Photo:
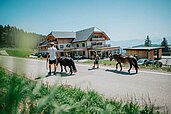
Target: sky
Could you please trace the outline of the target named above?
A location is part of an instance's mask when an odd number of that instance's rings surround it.
[[[106,33],[113,41],[125,40],[138,39],[146,38],[147,35],[154,38],[157,37],[166,38],[171,36],[171,0],[0,0],[0,25],[8,25],[15,26],[28,32],[32,32],[40,34],[47,35],[52,31],[77,31],[88,28],[92,27],[96,27],[100,29]]]

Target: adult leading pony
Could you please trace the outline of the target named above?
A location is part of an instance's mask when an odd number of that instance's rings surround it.
[[[119,70],[122,71],[122,67],[121,63],[128,64],[130,64],[130,67],[128,71],[130,74],[130,71],[133,65],[135,68],[137,74],[138,72],[138,66],[137,59],[135,57],[131,56],[127,56],[119,54],[110,54],[109,57],[111,62],[114,58],[117,62],[116,67],[117,70],[118,68],[118,64],[119,64],[121,69]]]
[[[61,67],[61,72],[63,72],[63,67],[62,67],[63,65],[66,72],[67,72],[66,67],[67,65],[70,69],[71,76],[72,74],[74,72],[72,71],[77,72],[77,70],[74,62],[72,58],[68,57],[58,57],[57,60],[57,66],[59,62]]]

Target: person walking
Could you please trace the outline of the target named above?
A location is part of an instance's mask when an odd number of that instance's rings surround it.
[[[95,57],[94,66],[93,67],[94,69],[96,64],[98,69],[99,67],[99,62],[100,58],[98,54],[96,54]]]
[[[49,70],[48,75],[51,75],[51,65],[54,64],[54,75],[56,75],[56,67],[58,66],[56,66],[58,55],[58,53],[56,47],[54,47],[54,42],[50,42],[50,46],[47,51],[48,52],[47,57],[47,63],[49,60]]]

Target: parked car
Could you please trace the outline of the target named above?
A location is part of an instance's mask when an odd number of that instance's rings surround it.
[[[46,52],[39,52],[39,55],[40,53],[42,57],[46,58],[48,53]]]
[[[162,67],[162,62],[161,62],[157,60],[149,60],[148,65],[153,65],[158,67]]]
[[[148,65],[149,60],[147,59],[140,59],[137,61],[138,65]]]
[[[37,58],[39,57],[34,54],[32,54],[28,56],[31,58]]]
[[[76,55],[76,57],[75,55],[73,59],[82,59],[83,57],[84,56]]]

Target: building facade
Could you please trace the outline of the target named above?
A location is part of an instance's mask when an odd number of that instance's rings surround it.
[[[126,54],[129,55],[136,55],[138,59],[143,59],[141,58],[145,59],[149,59],[152,60],[156,58],[157,59],[161,59],[162,55],[162,47],[136,47],[132,48],[127,48],[123,49],[126,50]]]
[[[58,50],[60,56],[69,56],[75,58],[73,57],[80,56],[86,58],[92,58],[94,57],[94,53],[97,53],[101,58],[105,58],[108,57],[109,53],[119,53],[120,47],[111,47],[111,45],[105,42],[111,39],[106,35],[106,33],[95,27],[91,27],[91,28],[86,29],[75,32],[68,32],[52,31],[49,35],[48,33],[47,38],[46,40],[41,42],[39,47],[39,51],[47,51],[48,45],[48,43],[53,41],[55,43]]]

